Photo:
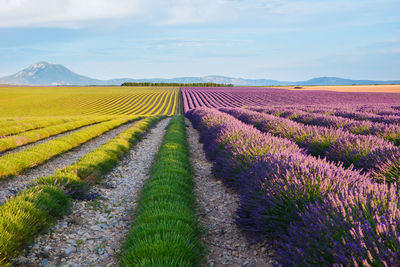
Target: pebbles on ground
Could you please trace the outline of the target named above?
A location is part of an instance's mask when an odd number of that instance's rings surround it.
[[[212,163],[207,160],[202,145],[199,141],[199,133],[192,126],[190,121],[186,119],[188,139],[191,153],[191,157],[195,173],[196,195],[199,206],[199,217],[201,224],[205,227],[208,234],[203,239],[204,243],[208,246],[209,252],[207,256],[207,266],[248,266],[257,267],[276,266],[276,264],[268,255],[268,248],[259,244],[249,245],[244,235],[237,227],[234,222],[234,217],[238,206],[239,196],[230,189],[223,185],[221,181],[213,177],[212,170]]]
[[[148,176],[154,157],[157,152],[170,119],[164,119],[155,126],[146,137],[133,148],[119,165],[108,175],[104,179],[102,183],[94,186],[95,190],[100,193],[101,198],[93,201],[74,201],[71,214],[58,221],[47,233],[40,236],[36,239],[34,244],[29,247],[26,254],[15,259],[12,266],[116,266],[121,244],[124,240],[130,228],[132,221],[131,215],[135,207],[138,194]]]
[[[0,181],[0,204],[2,203],[11,196],[20,191],[24,190],[29,187],[33,179],[44,176],[53,174],[54,171],[72,164],[81,158],[81,157],[97,148],[116,136],[121,132],[133,126],[136,122],[130,122],[132,123],[125,124],[109,131],[85,143],[62,154],[54,157],[44,163],[33,168],[29,169],[22,174],[11,178]]]

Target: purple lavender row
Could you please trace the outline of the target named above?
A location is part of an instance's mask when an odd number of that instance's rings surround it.
[[[329,115],[333,115],[351,119],[363,121],[366,120],[379,123],[396,124],[400,124],[400,116],[392,115],[380,115],[368,112],[363,112],[350,110],[346,110],[346,108],[341,108],[340,106],[335,108],[323,107],[309,107],[304,109],[303,111],[314,113],[323,113]]]
[[[347,105],[336,105],[332,106],[332,109],[349,111],[366,113],[370,113],[383,116],[389,115],[400,116],[400,111],[399,106],[394,105],[382,104],[377,104],[373,103],[375,104],[369,104]]]
[[[379,115],[370,111],[374,110],[373,105],[368,105],[368,110],[365,105],[361,109],[356,106],[342,105],[329,106],[315,105],[272,105],[268,107],[268,113],[274,115],[281,116],[283,110],[288,111],[304,112],[312,114],[320,114],[331,115],[351,119],[361,121],[365,121],[365,120],[378,123],[395,124],[400,124],[400,116],[390,115],[385,115],[379,112],[381,114]],[[265,108],[265,105],[256,107],[259,108]]]
[[[354,134],[369,135],[375,135],[391,142],[398,146],[400,145],[400,125],[373,122],[369,121],[361,121],[330,115],[314,113],[309,113],[297,110],[289,109],[285,109],[279,111],[279,116],[290,119],[297,122],[308,125],[320,126],[338,129],[342,129]],[[276,108],[268,108],[250,107],[246,109],[269,114],[277,114]]]
[[[383,116],[369,113],[359,112],[335,111],[332,115],[359,120],[369,120],[373,122],[385,123],[392,124],[400,124],[400,116],[395,116],[391,115],[387,116]]]
[[[400,116],[400,111],[398,107],[399,106],[395,106],[386,104],[378,104],[374,103],[370,104],[361,104],[361,103],[349,105],[340,103],[330,106],[326,106],[322,107],[328,110],[343,111],[356,112],[367,113],[384,116],[389,115]]]
[[[343,169],[324,160],[305,155],[296,146],[288,146],[287,140],[274,138],[264,134],[226,114],[211,109],[202,108],[189,111],[187,115],[199,131],[207,154],[214,162],[214,172],[228,184],[233,186],[241,196],[241,203],[237,215],[237,224],[254,240],[274,243],[277,248],[277,259],[285,266],[297,266],[303,264],[307,266],[342,264],[346,266],[369,263],[382,266],[395,264],[399,259],[399,202],[394,190],[384,185],[374,185],[364,176],[355,171]],[[264,151],[263,155],[259,153],[246,152],[248,148],[252,151]],[[265,149],[266,145],[271,147]],[[267,141],[271,138],[272,142]]]
[[[374,113],[378,115],[383,115],[381,116],[389,115],[400,116],[400,111],[399,106],[383,105],[363,105],[359,107],[354,110],[360,112],[365,112]]]
[[[367,171],[377,168],[376,165],[381,163],[380,157],[374,156],[378,151],[380,156],[385,150],[399,150],[391,143],[378,137],[369,135],[367,136],[355,135],[341,129],[332,129],[325,127],[304,125],[288,119],[244,109],[236,108],[221,108],[220,110],[229,114],[248,124],[254,125],[260,131],[268,133],[291,140],[307,150],[312,155],[325,157],[329,160],[342,163],[347,167],[353,165],[357,168]]]

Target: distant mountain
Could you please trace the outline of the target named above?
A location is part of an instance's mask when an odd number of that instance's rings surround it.
[[[79,85],[98,84],[102,84],[103,81],[94,79],[77,74],[71,71],[67,68],[60,64],[53,64],[43,61],[34,64],[23,70],[13,75],[1,78],[0,79],[0,84],[8,84],[31,85]]]
[[[252,79],[236,78],[212,75],[203,77],[181,77],[169,79],[159,78],[140,79],[122,78],[107,80],[100,80],[91,78],[77,74],[60,64],[54,64],[43,61],[34,64],[23,70],[11,76],[0,78],[0,84],[29,85],[119,85],[125,82],[156,82],[179,83],[197,83],[208,82],[228,84],[233,84],[239,86],[261,86],[284,85],[349,85],[358,84],[362,85],[371,84],[400,84],[400,80],[390,81],[356,80],[347,79],[332,77],[323,77],[315,78],[305,81],[290,82],[286,81],[281,81],[266,79]]]

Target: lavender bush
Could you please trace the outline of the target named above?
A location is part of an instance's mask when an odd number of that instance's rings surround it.
[[[284,151],[259,157],[254,162],[250,169],[242,172],[237,183],[242,185],[242,193],[240,207],[237,213],[238,215],[237,222],[246,233],[257,241],[265,239],[269,237],[279,238],[282,234],[287,232],[287,229],[292,222],[300,219],[298,212],[302,210],[310,203],[321,202],[329,192],[337,192],[361,185],[370,181],[367,177],[362,175],[355,171],[332,164],[323,159],[318,159],[298,153],[288,153]]]
[[[371,172],[371,177],[376,181],[383,183],[395,183],[397,186],[400,181],[400,151],[399,147],[393,148],[382,147],[382,148],[375,150],[373,154],[369,155],[369,158],[366,159],[365,162],[371,162],[369,161],[377,162],[374,168]]]
[[[394,187],[390,188],[386,185],[368,184],[350,189],[329,194],[322,203],[312,203],[298,215],[302,219],[295,222],[290,226],[287,234],[281,239],[276,253],[279,261],[285,266],[380,266],[400,266],[400,245],[399,226],[400,214],[398,194]]]

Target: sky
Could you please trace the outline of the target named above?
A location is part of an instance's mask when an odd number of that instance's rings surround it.
[[[61,64],[82,75],[100,79],[123,78],[167,78],[189,76],[221,75],[233,77],[271,79],[289,81],[298,81],[324,76],[331,76],[355,79],[400,80],[400,0],[394,0],[0,0],[0,77],[13,74],[36,62],[45,61]]]

